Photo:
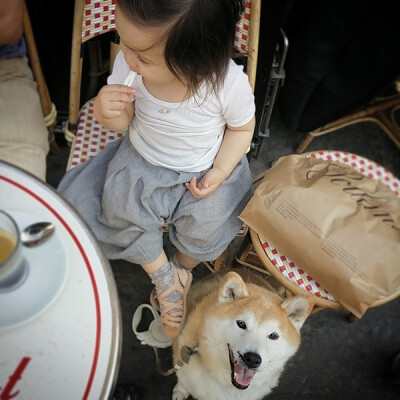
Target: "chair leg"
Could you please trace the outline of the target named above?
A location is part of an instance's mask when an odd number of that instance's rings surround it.
[[[253,246],[250,237],[249,233],[248,232],[245,236],[240,248],[239,249],[237,253],[235,258],[238,263],[243,265],[245,261]]]
[[[96,96],[99,88],[99,77],[109,72],[110,68],[110,64],[109,59],[105,59],[102,52],[101,41],[88,41],[89,64],[90,68],[89,73],[89,82],[85,102]]]
[[[352,313],[350,311],[347,320],[348,318],[348,322],[353,323],[357,322],[358,321],[358,317],[357,317]]]
[[[24,35],[27,47],[30,66],[35,80],[37,84],[37,88],[41,102],[44,118],[48,129],[49,135],[48,134],[50,150],[53,153],[59,153],[59,147],[54,138],[54,127],[56,122],[57,114],[55,106],[51,101],[46,81],[43,74],[39,57],[33,32],[27,8],[25,5],[24,20]]]
[[[314,139],[314,135],[310,132],[306,134],[295,151],[296,154],[302,154],[304,151]]]
[[[214,264],[214,268],[215,272],[217,272],[223,267],[226,265],[226,260],[228,252],[228,250],[226,250],[215,260]]]
[[[48,126],[48,130],[49,132],[48,136],[49,144],[49,151],[53,154],[58,154],[60,151],[60,149],[56,141],[55,142],[54,129],[54,125],[50,126]]]
[[[368,107],[362,110],[338,119],[306,134],[298,147],[294,152],[301,155],[315,137],[324,135],[328,133],[336,131],[342,128],[362,122],[372,122],[377,123],[394,143],[398,147],[400,148],[400,129],[382,112],[393,110],[400,105],[400,96],[397,95],[387,101],[383,101]]]
[[[228,249],[226,249],[219,257],[212,262],[208,262],[208,261],[203,262],[208,269],[212,272],[217,272],[221,270],[222,268],[226,266],[226,261],[228,254]]]
[[[236,254],[235,258],[236,262],[242,266],[248,267],[253,269],[264,274],[270,275],[260,259],[254,248],[249,232],[248,232],[244,238],[241,246]]]
[[[388,118],[386,116],[382,111],[377,111],[376,116],[377,120],[380,121],[385,132],[398,148],[400,148],[400,129]]]

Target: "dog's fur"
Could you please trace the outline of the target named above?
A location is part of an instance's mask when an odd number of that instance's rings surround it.
[[[213,274],[195,284],[190,290],[187,301],[188,315],[185,325],[180,335],[173,341],[174,364],[179,362],[184,365],[176,371],[178,381],[173,390],[172,400],[183,400],[191,396],[198,400],[222,400],[227,399],[254,400],[264,398],[278,383],[279,378],[288,359],[294,355],[300,344],[300,329],[311,310],[313,305],[309,297],[297,296],[285,299],[272,292],[273,288],[262,278],[247,270],[234,270],[240,273],[231,271]],[[189,356],[186,363],[181,361],[181,350],[184,345],[194,350],[194,354]]]

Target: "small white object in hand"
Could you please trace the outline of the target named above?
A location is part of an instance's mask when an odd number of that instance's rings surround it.
[[[126,86],[132,87],[133,84],[135,79],[136,79],[137,73],[133,71],[130,71],[123,84]],[[136,97],[135,95],[131,95],[131,99],[132,103],[134,101]]]

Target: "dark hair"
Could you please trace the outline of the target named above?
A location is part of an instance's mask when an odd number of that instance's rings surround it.
[[[209,84],[215,90],[219,89],[223,81],[231,55],[237,22],[244,8],[244,0],[118,0],[118,5],[127,18],[142,26],[166,26],[165,39],[165,51],[164,56],[168,67],[174,75],[178,78],[183,76],[186,80],[190,91],[195,92],[204,81]]]

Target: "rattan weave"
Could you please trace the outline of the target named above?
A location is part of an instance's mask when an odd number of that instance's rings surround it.
[[[71,169],[83,163],[93,157],[98,153],[105,148],[107,144],[122,137],[123,133],[114,132],[106,130],[95,118],[93,114],[93,99],[85,104],[82,108],[79,116],[79,120],[76,135],[73,142],[67,169]]]
[[[115,30],[115,22],[114,15],[116,0],[105,0],[101,1],[97,0],[85,0],[84,13],[82,23],[82,42],[84,42],[103,33],[110,31]],[[246,5],[245,10],[237,25],[234,43],[234,48],[242,53],[247,54],[248,50],[248,44],[250,20],[251,1],[246,1]]]
[[[234,42],[234,48],[241,53],[247,54],[248,52],[249,31],[250,21],[251,1],[246,1],[246,5],[245,10],[236,26],[236,32]]]
[[[85,0],[84,10],[82,24],[82,42],[84,42],[103,33],[110,31],[115,30],[115,20],[114,16],[116,0]]]

